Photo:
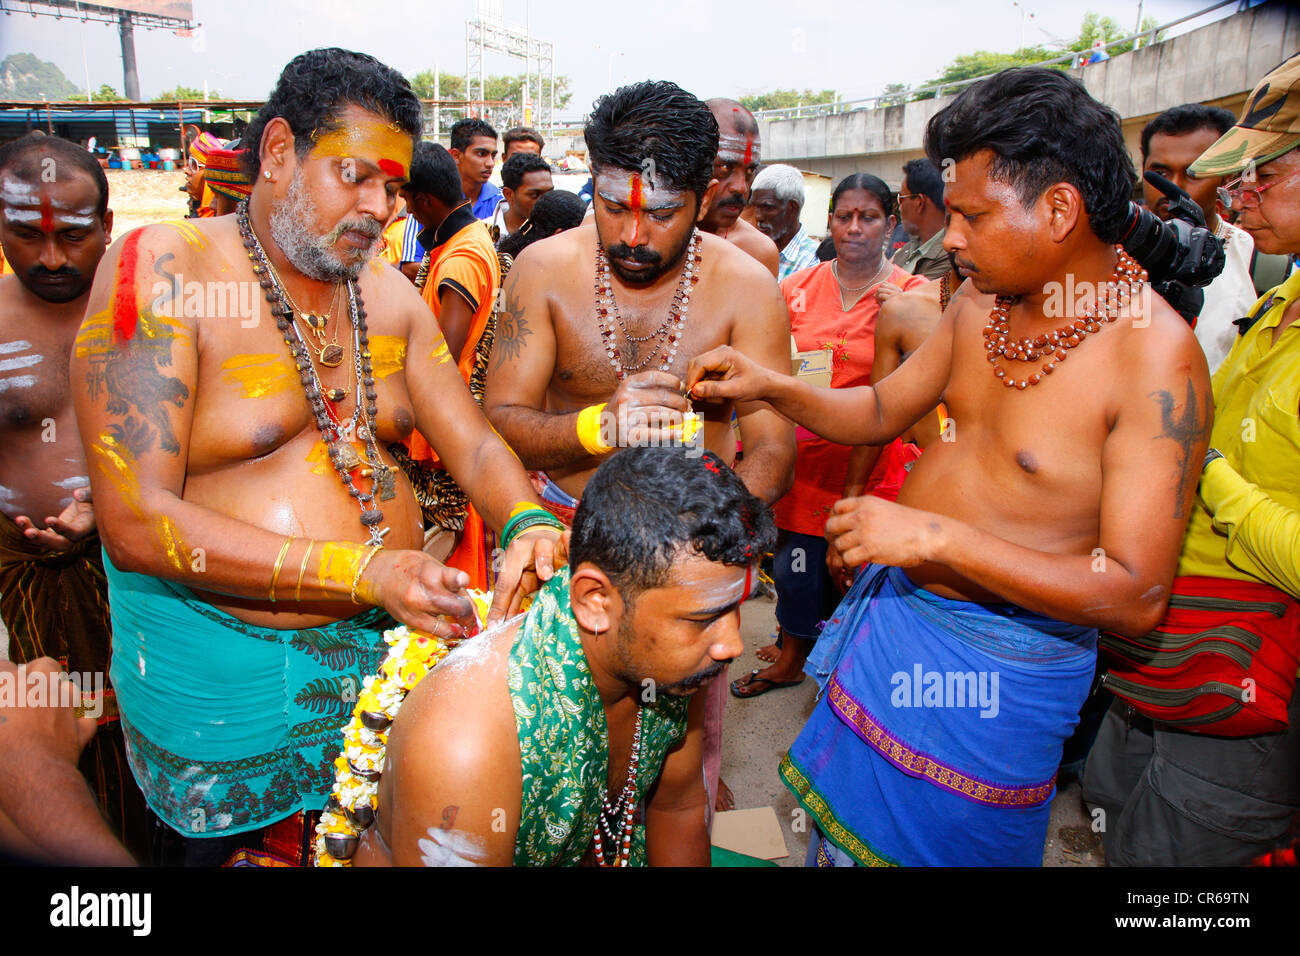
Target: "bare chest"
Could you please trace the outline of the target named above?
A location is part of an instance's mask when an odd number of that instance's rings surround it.
[[[0,334],[0,428],[23,428],[39,426],[47,419],[56,419],[69,409],[69,363],[71,336],[66,339],[20,332],[16,334]]]
[[[730,341],[730,315],[707,296],[693,296],[679,334],[668,302],[645,307],[636,303],[620,304],[617,315],[611,316],[604,331],[592,296],[589,301],[568,300],[555,307],[556,363],[551,385],[552,393],[583,404],[608,397],[618,385],[617,363],[626,375],[663,369],[683,379],[693,357]]]

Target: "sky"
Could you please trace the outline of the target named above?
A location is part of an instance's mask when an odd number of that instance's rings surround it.
[[[556,119],[579,122],[597,97],[613,86],[646,78],[673,80],[700,97],[747,95],[777,88],[835,89],[846,99],[876,95],[889,83],[924,84],[956,56],[979,49],[1009,51],[1027,45],[1074,37],[1089,9],[1131,28],[1137,24],[1138,3],[1119,0],[1024,0],[1020,6],[1008,0],[871,0],[750,0],[645,0],[594,4],[586,0],[504,0],[505,21],[528,26],[535,37],[555,44],[555,71],[570,76],[573,101]],[[465,22],[476,17],[476,0],[193,0],[195,19],[203,26],[190,38],[136,28],[135,40],[142,95],[146,99],[178,85],[209,88],[233,99],[265,99],[284,64],[299,52],[321,46],[342,46],[372,54],[408,76],[436,65],[445,72],[463,74],[466,66]],[[121,91],[124,83],[116,26],[29,16],[20,0],[2,0],[11,15],[0,14],[0,58],[25,51],[56,64],[77,86],[109,84]],[[1145,0],[1142,12],[1162,24],[1210,6],[1212,0]],[[522,74],[523,62],[491,51],[485,57],[486,73]],[[1176,34],[1233,13],[1235,3],[1174,29]]]

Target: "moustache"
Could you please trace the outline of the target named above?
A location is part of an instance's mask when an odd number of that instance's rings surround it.
[[[675,687],[682,690],[687,690],[697,688],[717,676],[729,662],[716,662],[712,666],[679,682]]]
[[[648,264],[659,264],[663,258],[659,253],[652,250],[647,246],[640,246],[632,247],[622,243],[618,243],[607,248],[607,255],[611,258],[619,259]]]
[[[64,266],[57,270],[51,270],[39,265],[34,265],[27,272],[27,276],[32,279],[80,279],[82,274],[79,270],[71,266]]]
[[[352,231],[359,233],[373,240],[377,240],[383,233],[383,225],[379,220],[368,217],[360,220],[340,222],[326,237],[326,244],[334,244],[345,232]]]

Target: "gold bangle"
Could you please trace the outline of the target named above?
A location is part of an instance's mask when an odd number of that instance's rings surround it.
[[[294,538],[291,534],[287,539],[280,550],[279,555],[275,564],[269,590],[269,600],[273,603],[277,601],[275,593],[279,575],[285,558]]]
[[[315,543],[315,539],[310,539],[309,544],[302,559],[300,570],[295,591],[295,602],[301,602],[301,587],[310,554],[314,547]]]
[[[360,566],[352,583],[350,596],[353,604],[360,604],[356,596],[356,590],[362,576],[368,565],[378,550],[383,548],[382,544],[373,545]]]

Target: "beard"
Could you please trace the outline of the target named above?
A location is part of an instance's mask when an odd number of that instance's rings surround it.
[[[286,197],[279,201],[273,201],[270,216],[271,238],[288,261],[303,275],[319,281],[332,281],[356,278],[372,256],[374,247],[341,254],[335,247],[344,232],[355,231],[377,241],[382,234],[383,224],[369,216],[362,219],[341,221],[328,235],[318,236],[311,231],[311,224],[316,222],[316,208],[305,186],[300,166],[295,172]]]
[[[627,606],[619,625],[618,654],[622,680],[643,690],[647,687],[647,680],[655,693],[671,697],[689,697],[690,693],[723,671],[731,661],[716,661],[708,667],[685,678],[668,684],[661,683],[644,671],[630,652],[636,640],[630,624],[631,608]]]
[[[51,304],[61,304],[73,301],[85,293],[91,284],[84,279],[80,270],[66,265],[57,270],[51,271],[38,264],[34,266],[18,277],[23,286],[39,298]],[[41,280],[59,280],[51,282]]]
[[[686,237],[667,259],[661,254],[652,250],[647,246],[632,247],[622,243],[606,247],[607,260],[612,270],[625,284],[637,286],[649,285],[667,273],[680,267],[684,259],[690,242],[691,232]],[[617,259],[621,258],[656,266],[642,273],[631,273],[624,271]]]

